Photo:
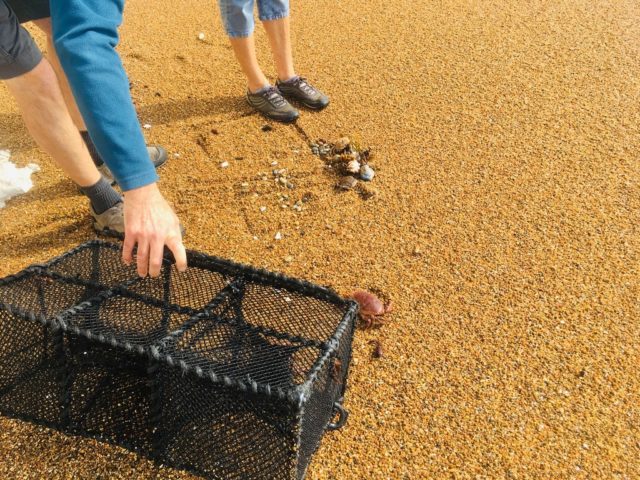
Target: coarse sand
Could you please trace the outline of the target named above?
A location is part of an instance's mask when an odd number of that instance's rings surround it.
[[[376,289],[395,301],[395,311],[384,328],[359,332],[354,342],[354,361],[346,405],[351,414],[347,428],[326,436],[310,468],[309,480],[469,478],[640,478],[640,4],[634,0],[515,1],[511,0],[303,0],[292,2],[296,68],[331,96],[332,105],[322,113],[303,111],[297,127],[274,124],[271,131],[261,130],[266,122],[243,101],[244,81],[222,30],[214,1],[128,0],[120,50],[133,85],[132,91],[147,140],[165,145],[172,158],[161,171],[161,186],[187,228],[187,247],[330,285],[344,294],[355,288]],[[94,236],[85,200],[31,139],[6,88],[0,86],[0,148],[10,149],[17,164],[40,163],[33,190],[0,209],[0,277],[47,259]],[[13,420],[0,419],[0,479],[191,479],[187,473],[158,467],[125,450],[63,435]],[[366,201],[354,192],[336,192],[336,178],[308,148],[304,135],[311,139],[347,136],[373,148],[377,195]],[[256,32],[261,64],[271,77],[274,71],[262,28]],[[279,187],[270,176],[273,162],[288,170],[294,190]],[[374,339],[382,341],[383,358],[371,359]],[[299,212],[290,207],[305,195],[310,199]]]

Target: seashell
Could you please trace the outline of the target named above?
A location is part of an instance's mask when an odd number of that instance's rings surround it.
[[[360,170],[360,178],[365,181],[370,181],[374,178],[375,174],[375,172],[371,167],[367,165],[363,165]]]
[[[346,170],[351,173],[357,174],[360,170],[361,166],[359,162],[356,160],[351,160],[348,164]]]
[[[355,177],[351,176],[343,176],[339,181],[337,185],[338,188],[344,190],[350,190],[354,188],[357,183],[357,179]]]
[[[335,151],[339,152],[343,151],[348,147],[350,143],[350,139],[347,137],[343,137],[341,138],[340,138],[335,142],[334,147]]]
[[[202,41],[205,40],[205,34],[202,32],[201,31],[198,35],[198,39]]]

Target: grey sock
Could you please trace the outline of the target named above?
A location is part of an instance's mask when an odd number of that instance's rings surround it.
[[[96,214],[101,214],[115,205],[123,201],[120,194],[114,190],[112,186],[102,177],[95,185],[87,187],[81,187],[80,190],[89,198],[92,207]]]
[[[96,166],[100,166],[104,163],[94,144],[89,135],[88,131],[81,131],[80,133],[83,140],[88,149],[91,156]]]

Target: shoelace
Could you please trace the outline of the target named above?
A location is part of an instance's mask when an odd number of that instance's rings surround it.
[[[284,106],[285,102],[279,90],[275,87],[271,86],[262,94],[274,107],[278,108]]]
[[[296,79],[295,84],[297,86],[301,89],[308,95],[315,95],[316,93],[316,89],[310,85],[304,77],[298,77],[298,79]]]

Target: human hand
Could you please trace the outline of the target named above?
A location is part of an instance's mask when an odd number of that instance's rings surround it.
[[[122,257],[125,264],[130,265],[133,260],[133,249],[137,243],[137,273],[142,277],[148,276],[155,277],[160,275],[165,244],[175,257],[176,266],[179,271],[185,271],[187,267],[186,252],[183,243],[179,220],[154,183],[149,185],[124,192],[124,206],[125,236]]]

